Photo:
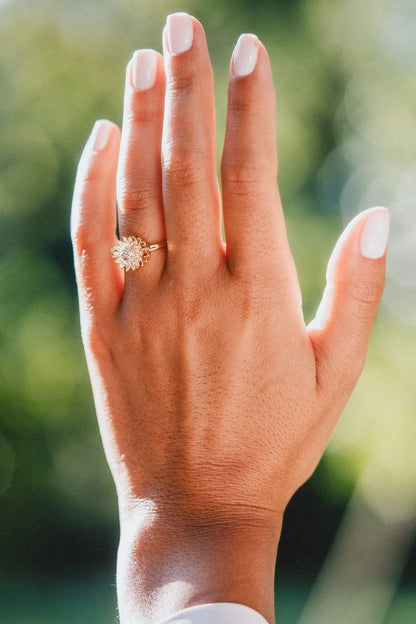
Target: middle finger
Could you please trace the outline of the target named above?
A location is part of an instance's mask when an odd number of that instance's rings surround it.
[[[174,266],[184,275],[208,274],[216,269],[223,255],[219,191],[216,172],[215,113],[212,71],[203,28],[197,20],[184,13],[177,13],[168,17],[164,33],[164,51],[166,78],[166,93],[164,125],[162,139],[162,163],[163,197],[168,244],[168,266]]]

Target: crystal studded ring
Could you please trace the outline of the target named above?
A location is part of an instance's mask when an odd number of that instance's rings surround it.
[[[133,236],[127,236],[118,241],[118,245],[111,249],[111,255],[119,265],[127,271],[131,270],[134,271],[138,268],[143,266],[150,259],[150,253],[158,249],[166,247],[166,241],[162,241],[154,244],[149,244],[144,240],[139,237]]]

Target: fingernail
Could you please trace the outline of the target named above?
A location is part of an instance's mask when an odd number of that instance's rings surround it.
[[[132,83],[134,88],[141,91],[147,90],[154,86],[156,78],[157,64],[157,54],[154,50],[148,49],[142,49],[134,52],[133,56],[131,74]]]
[[[94,125],[92,130],[88,141],[90,146],[91,151],[99,151],[105,148],[108,142],[111,130],[111,123],[106,120],[97,120]]]
[[[193,23],[191,17],[186,13],[175,13],[167,16],[167,37],[168,47],[171,54],[180,54],[190,49],[193,42]]]
[[[235,75],[239,77],[247,76],[252,73],[256,65],[258,56],[258,38],[252,34],[242,34],[239,38],[234,51],[233,58],[233,70]]]
[[[389,213],[385,208],[373,212],[367,219],[364,225],[361,233],[360,246],[362,255],[366,258],[375,259],[382,257],[386,251],[388,239],[390,222]]]

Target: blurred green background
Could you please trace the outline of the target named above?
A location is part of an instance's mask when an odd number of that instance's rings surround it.
[[[392,230],[386,291],[370,347],[366,369],[323,460],[309,483],[296,495],[287,512],[279,559],[276,606],[281,624],[304,623],[338,622],[368,624],[413,624],[416,620],[416,559],[413,551],[416,522],[416,55],[416,5],[413,0],[212,0],[208,2],[159,0],[0,0],[0,624],[54,624],[115,622],[115,561],[118,528],[115,494],[101,448],[81,344],[69,233],[69,212],[76,165],[85,139],[97,117],[121,122],[124,68],[135,48],[161,48],[161,34],[166,14],[182,9],[196,15],[205,25],[216,79],[219,154],[224,133],[228,63],[234,45],[240,32],[255,32],[267,46],[272,60],[277,96],[279,177],[290,239],[302,286],[306,321],[312,318],[324,285],[327,258],[344,223],[360,209],[382,204],[392,209]],[[364,595],[361,613],[329,617],[331,602],[352,604],[356,585],[379,591]],[[311,590],[324,563],[320,586]]]

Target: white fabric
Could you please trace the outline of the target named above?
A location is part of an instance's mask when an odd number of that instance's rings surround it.
[[[164,620],[159,622],[159,624],[268,624],[265,618],[256,611],[246,606],[234,603],[213,603],[211,604],[200,605],[184,609]]]

